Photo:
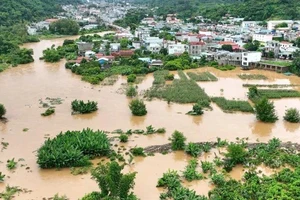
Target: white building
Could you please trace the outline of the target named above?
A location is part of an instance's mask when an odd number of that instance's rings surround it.
[[[287,49],[293,46],[293,43],[283,41],[281,42],[280,43],[280,50],[285,49]]]
[[[162,47],[162,46],[157,43],[151,43],[147,46],[147,50],[152,52],[153,53],[159,53]]]
[[[287,23],[288,24],[288,28],[291,28],[294,22],[293,20],[277,20],[275,21],[270,21],[266,22],[269,24],[267,26],[268,30],[274,30],[276,25],[283,23]]]
[[[180,54],[179,55],[184,53],[184,52],[188,51],[189,46],[185,44],[180,43],[176,43],[174,44],[170,44],[168,47],[168,53],[171,55],[176,54],[176,55]]]
[[[147,37],[147,38],[143,40],[143,44],[147,49],[148,50],[154,53],[158,53],[161,49],[163,46],[163,39],[161,39],[157,37]]]
[[[257,33],[253,34],[253,41],[256,40],[260,42],[266,43],[266,42],[274,40],[273,39],[273,35],[269,34],[260,33]]]
[[[242,66],[249,66],[249,63],[253,63],[261,61],[262,54],[260,53],[262,52],[246,52],[242,53]]]
[[[110,50],[113,52],[118,52],[121,48],[121,47],[120,43],[111,43],[110,46]]]
[[[242,28],[253,28],[257,26],[259,22],[257,21],[243,21],[241,25]]]

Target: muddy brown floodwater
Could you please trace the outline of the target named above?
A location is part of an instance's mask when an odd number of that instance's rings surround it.
[[[248,137],[250,142],[260,141],[265,142],[272,138],[277,137],[284,141],[300,142],[300,133],[299,124],[285,123],[282,118],[286,109],[292,107],[300,108],[300,99],[283,99],[274,101],[280,119],[274,124],[266,124],[257,122],[253,114],[236,113],[232,114],[224,113],[213,103],[213,111],[207,111],[203,116],[197,117],[185,115],[193,105],[168,104],[164,101],[156,100],[146,102],[148,113],[146,117],[133,117],[128,107],[129,99],[123,94],[117,92],[127,80],[121,76],[114,86],[94,86],[82,81],[79,76],[73,74],[64,67],[65,61],[53,64],[39,60],[43,50],[54,45],[61,45],[66,38],[43,40],[38,43],[25,44],[25,47],[34,49],[35,62],[33,63],[12,68],[0,74],[0,102],[4,104],[7,109],[7,117],[9,121],[5,124],[0,121],[0,138],[9,143],[8,148],[0,153],[0,171],[7,175],[4,183],[0,183],[0,191],[4,190],[6,185],[17,186],[31,190],[31,193],[21,194],[15,199],[23,200],[31,199],[38,200],[51,197],[57,193],[66,195],[72,200],[76,200],[85,194],[98,189],[97,185],[88,175],[72,176],[69,169],[57,170],[40,170],[36,163],[36,150],[42,145],[46,136],[53,137],[62,131],[73,130],[78,130],[89,127],[93,129],[112,131],[116,129],[143,129],[147,126],[151,125],[157,128],[165,126],[167,133],[163,135],[141,136],[132,136],[127,146],[132,147],[136,145],[143,147],[168,143],[168,138],[174,130],[183,131],[188,141],[200,142],[205,141],[216,141],[217,137],[233,141],[237,138]],[[125,169],[138,172],[136,180],[135,193],[143,200],[154,200],[159,198],[160,191],[155,186],[159,177],[169,169],[183,170],[190,158],[183,153],[178,152],[165,155],[158,154],[153,157],[136,158],[134,165]],[[246,73],[261,74],[268,76],[269,80],[257,81],[246,81],[239,79],[236,75],[244,72],[238,69],[231,71],[224,72],[211,68],[202,68],[193,71],[210,71],[218,77],[219,81],[215,82],[199,83],[210,96],[223,96],[229,99],[247,99],[247,89],[242,87],[242,83],[271,84],[300,84],[300,79],[296,77],[289,77],[273,72],[253,70]],[[85,115],[71,115],[70,102],[75,99],[98,101],[99,109],[96,113]],[[60,105],[56,106],[56,112],[53,116],[45,117],[40,116],[44,109],[40,108],[39,99],[45,99],[46,97],[61,98],[65,101]],[[206,194],[212,187],[208,181],[198,181],[184,184],[194,189],[200,194]],[[26,160],[19,162],[16,172],[8,172],[4,163],[11,158]],[[145,90],[151,87],[153,79],[152,74],[148,74],[139,85],[139,90]],[[235,177],[239,177],[242,169],[237,169]],[[21,168],[21,164],[27,165]],[[27,132],[22,130],[28,128]]]

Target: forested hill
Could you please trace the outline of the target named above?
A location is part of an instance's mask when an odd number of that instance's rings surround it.
[[[281,19],[300,19],[300,0],[244,0],[242,1],[236,1],[236,3],[228,4],[218,4],[213,7],[205,7],[200,10],[200,13],[208,17],[216,19],[222,16],[228,12],[234,16],[244,17],[248,20],[258,20]]]
[[[40,18],[49,16],[53,15],[53,14],[61,11],[61,7],[60,4],[79,3],[82,1],[80,0],[0,0],[0,26],[8,26],[12,25],[16,23],[27,21],[32,21],[40,19]]]
[[[280,19],[300,19],[300,0],[162,0],[134,0],[135,2],[140,3],[145,3],[151,6],[155,6],[159,7],[157,14],[164,14],[174,12],[178,13],[182,17],[192,17],[199,14],[214,20],[218,20],[223,16],[228,13],[232,14],[233,16],[244,17],[248,20],[257,20]]]

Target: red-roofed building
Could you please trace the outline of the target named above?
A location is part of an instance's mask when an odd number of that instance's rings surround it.
[[[118,52],[113,52],[111,55],[115,57],[130,57],[134,54],[134,50],[121,50]]]
[[[189,54],[192,56],[200,56],[202,52],[206,50],[207,48],[206,43],[202,42],[190,42],[189,45]]]
[[[240,49],[239,45],[233,42],[227,41],[222,41],[218,43],[222,46],[225,45],[231,45],[234,52],[235,51],[239,51]]]

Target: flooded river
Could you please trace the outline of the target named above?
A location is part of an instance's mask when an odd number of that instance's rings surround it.
[[[284,122],[282,118],[286,109],[292,107],[300,108],[300,99],[283,99],[274,101],[277,113],[280,119],[275,124],[265,124],[257,121],[255,115],[239,113],[231,114],[225,113],[213,103],[213,110],[205,112],[204,116],[196,117],[185,115],[191,109],[193,105],[168,104],[164,101],[156,100],[146,102],[148,113],[145,117],[133,117],[128,107],[129,99],[123,94],[117,92],[127,80],[122,76],[113,86],[94,86],[82,81],[80,77],[72,73],[64,67],[65,61],[53,64],[38,60],[42,55],[42,51],[48,47],[61,45],[64,39],[54,39],[23,45],[27,48],[33,48],[35,62],[9,69],[0,74],[0,103],[4,104],[7,110],[7,123],[0,122],[0,138],[9,144],[8,148],[0,153],[0,171],[7,176],[4,183],[0,183],[0,191],[4,190],[6,185],[17,186],[33,191],[26,194],[21,194],[15,199],[24,200],[31,199],[38,200],[51,197],[56,193],[64,194],[72,200],[77,199],[92,191],[98,191],[98,185],[87,175],[73,176],[69,169],[57,170],[40,170],[36,163],[36,151],[42,144],[46,137],[53,137],[62,131],[73,130],[78,130],[89,127],[93,129],[112,131],[116,129],[143,129],[150,124],[156,128],[165,127],[167,131],[165,135],[139,136],[131,136],[128,146],[132,147],[136,145],[143,147],[152,145],[169,143],[168,138],[176,129],[183,132],[189,141],[199,142],[204,141],[216,141],[217,137],[233,141],[237,138],[248,137],[250,142],[260,141],[267,142],[270,138],[277,137],[284,141],[300,142],[300,125]],[[143,200],[153,200],[158,199],[160,191],[155,186],[159,177],[169,169],[183,170],[190,158],[181,152],[165,155],[158,154],[153,157],[136,158],[133,166],[127,168],[127,170],[138,172],[136,180],[135,193]],[[259,81],[245,81],[238,78],[237,74],[244,73],[238,69],[227,72],[219,71],[213,68],[202,68],[197,71],[210,71],[220,79],[216,82],[198,83],[211,96],[223,96],[229,99],[239,99],[246,100],[247,88],[242,87],[242,83],[261,84],[300,84],[300,77],[289,77],[273,72],[252,70],[246,73],[261,74],[267,76],[269,80]],[[73,99],[90,100],[97,101],[99,109],[96,113],[85,115],[71,115],[71,103]],[[39,103],[40,99],[44,100],[48,97],[62,98],[64,103],[56,106],[56,113],[48,118],[40,115],[44,110]],[[206,194],[212,187],[207,180],[185,184],[201,194]],[[20,162],[14,173],[6,170],[6,161],[13,158],[26,160]],[[151,74],[145,77],[143,82],[139,84],[139,90],[145,90],[151,87],[153,79]],[[29,131],[24,131],[25,127]],[[238,168],[237,173],[241,173]]]

